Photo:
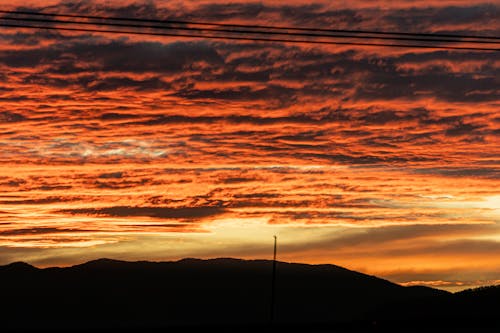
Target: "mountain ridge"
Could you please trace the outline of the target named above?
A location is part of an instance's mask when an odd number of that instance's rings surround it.
[[[87,261],[80,264],[76,264],[71,266],[52,266],[40,268],[25,262],[20,261],[11,263],[4,265],[0,265],[0,270],[10,267],[14,269],[34,269],[38,270],[57,269],[67,269],[84,267],[101,268],[109,268],[116,267],[120,265],[124,265],[130,267],[134,265],[150,265],[177,264],[210,263],[216,263],[220,264],[225,263],[250,263],[271,264],[274,260],[264,259],[244,259],[228,257],[218,257],[206,259],[188,257],[177,260],[169,261],[153,261],[145,260],[131,261],[108,258],[100,258]],[[403,286],[385,279],[372,275],[348,269],[344,267],[333,264],[314,264],[279,261],[278,259],[277,263],[291,265],[298,267],[302,266],[306,268],[321,269],[335,269],[377,279],[387,281],[393,284],[403,287]],[[432,288],[430,288],[436,290],[438,289]]]
[[[271,265],[273,261],[266,259],[244,259],[228,257],[220,257],[205,259],[188,257],[177,260],[169,261],[150,261],[146,260],[130,261],[107,258],[100,258],[87,261],[83,263],[65,267],[55,266],[40,268],[25,262],[15,262],[0,267],[0,270],[5,267],[9,267],[14,270],[54,270],[77,269],[129,269],[134,268],[143,270],[146,266],[159,268],[163,265],[183,264],[186,265],[198,264],[205,265],[215,264],[219,265],[226,264],[266,264]],[[352,270],[333,264],[314,264],[279,261],[276,262],[281,265],[292,265],[297,268],[320,270],[335,270],[341,274],[351,274],[371,279],[375,279],[379,281],[384,281],[397,286],[408,289],[425,288],[441,292],[448,292],[442,290],[429,287],[419,286],[405,287],[386,279]]]
[[[272,260],[247,260],[231,258],[196,259],[192,258],[163,262],[138,261],[134,262],[102,258],[69,267],[50,267],[40,269],[25,263],[14,263],[0,267],[0,281],[8,287],[3,294],[0,309],[5,319],[0,325],[0,329],[41,329],[46,330],[79,328],[93,331],[97,328],[109,330],[133,327],[140,329],[216,325],[232,325],[250,327],[270,324]],[[497,289],[486,289],[479,293],[472,291],[459,296],[443,291],[426,287],[406,287],[375,277],[330,264],[312,265],[277,261],[275,316],[274,325],[290,325],[310,328],[319,325],[339,325],[343,323],[395,323],[398,328],[401,322],[432,326],[443,321],[447,325],[451,322],[489,323],[495,321],[494,310],[498,304]]]

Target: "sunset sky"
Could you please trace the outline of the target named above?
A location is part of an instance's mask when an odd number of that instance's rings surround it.
[[[178,38],[22,29],[0,27],[0,265],[21,260],[40,267],[71,265],[102,257],[127,260],[172,260],[187,257],[227,257],[271,259],[273,235],[279,236],[279,260],[309,263],[331,263],[407,285],[421,284],[453,290],[500,282],[500,52],[301,44]],[[487,1],[298,1],[176,1],[50,1],[11,0],[0,4],[0,10],[24,10],[60,13],[248,24],[500,36],[500,5]]]

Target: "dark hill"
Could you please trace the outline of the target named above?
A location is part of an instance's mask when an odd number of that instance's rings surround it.
[[[13,264],[0,267],[0,280],[2,284],[2,329],[59,329],[76,328],[84,330],[107,329],[156,328],[191,325],[240,325],[266,325],[269,321],[272,262],[264,260],[243,260],[222,258],[209,260],[186,259],[175,262],[130,262],[102,259],[71,267],[39,269],[26,264]],[[333,265],[312,265],[277,262],[276,324],[312,327],[354,323],[362,325],[378,320],[382,323],[392,323],[397,313],[397,319],[424,321],[429,315],[424,308],[433,309],[440,306],[454,304],[449,293],[429,288],[406,288],[382,279],[352,271]],[[475,292],[471,291],[460,304],[466,307],[468,303],[473,303]]]
[[[27,272],[32,272],[36,270],[37,270],[37,268],[29,264],[22,262],[15,262],[4,266],[0,266],[0,274],[4,272],[8,272],[12,273],[19,274]]]

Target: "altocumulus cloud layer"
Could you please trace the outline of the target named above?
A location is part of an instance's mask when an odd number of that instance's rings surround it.
[[[425,283],[449,288],[490,283],[500,279],[499,232],[499,59],[498,54],[485,52],[322,46],[126,36],[13,29],[0,30],[0,263],[21,259],[45,265],[70,263],[103,255],[131,259],[166,259],[187,256],[236,256],[252,258],[268,256],[270,235],[279,234],[283,260],[312,262],[330,262],[384,276],[406,284]],[[216,1],[122,1],[118,2],[82,1],[14,1],[1,9],[24,9],[52,12],[226,22],[445,33],[499,36],[499,7],[490,3],[409,1],[400,3],[355,1],[349,2],[262,2],[234,1],[229,5]]]

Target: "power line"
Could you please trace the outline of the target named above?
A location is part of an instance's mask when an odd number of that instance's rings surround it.
[[[194,38],[204,38],[209,39],[232,40],[247,41],[270,42],[295,43],[308,44],[339,45],[368,46],[390,47],[407,48],[447,49],[454,50],[485,51],[500,51],[500,49],[494,48],[465,47],[457,46],[422,45],[416,44],[398,44],[376,43],[345,42],[339,41],[297,40],[299,39],[269,38],[248,37],[230,36],[199,35],[175,33],[159,33],[151,32],[129,31],[108,30],[100,29],[73,28],[30,25],[14,24],[8,24],[0,23],[0,26],[11,28],[42,29],[81,32],[91,32],[98,33],[121,34],[156,36],[171,37]]]
[[[255,29],[285,30],[294,31],[309,31],[334,33],[371,34],[390,35],[413,36],[419,36],[443,38],[468,38],[492,40],[500,40],[500,37],[494,36],[470,35],[449,34],[427,33],[394,32],[382,31],[358,30],[334,29],[313,28],[307,27],[303,28],[267,25],[250,25],[238,24],[218,23],[177,20],[161,20],[153,19],[131,18],[103,16],[68,14],[45,13],[22,11],[10,11],[0,10],[0,13],[6,14],[25,15],[60,17],[91,19],[118,21],[127,21],[153,23],[173,24],[194,25],[208,26],[229,27]]]
[[[178,30],[204,32],[219,32],[235,34],[259,34],[284,36],[303,37],[336,38],[373,39],[387,40],[408,41],[443,43],[460,43],[473,44],[477,43],[484,44],[499,44],[500,41],[486,40],[480,40],[474,41],[470,40],[432,39],[426,38],[404,37],[376,36],[350,35],[328,34],[302,33],[277,32],[273,31],[253,30],[242,30],[211,28],[181,27],[176,27],[155,25],[133,24],[101,22],[97,23],[85,21],[75,21],[52,19],[24,18],[16,17],[1,17],[0,19],[14,21],[21,21],[47,23],[69,24],[80,25],[105,26],[132,28],[142,28],[168,30]]]

